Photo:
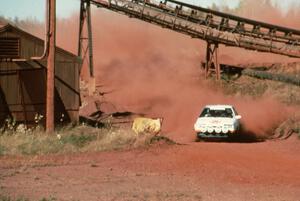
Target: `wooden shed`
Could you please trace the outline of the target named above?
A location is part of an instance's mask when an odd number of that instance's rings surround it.
[[[44,44],[43,40],[10,24],[0,25],[0,127],[8,118],[13,119],[20,123],[31,124],[35,124],[35,117],[43,115],[42,123],[45,119],[46,85],[46,74],[47,60],[32,60],[31,57],[39,56],[43,54]],[[56,49],[55,86],[55,122],[74,122],[78,121],[80,101],[79,81],[80,61],[77,56],[67,51],[57,47]]]

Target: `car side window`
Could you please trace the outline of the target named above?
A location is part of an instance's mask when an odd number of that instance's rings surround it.
[[[227,108],[225,109],[226,117],[231,118],[233,117],[233,113],[231,109],[229,108]]]
[[[209,108],[204,108],[204,109],[200,115],[200,117],[210,117],[211,115],[210,116],[210,112]]]

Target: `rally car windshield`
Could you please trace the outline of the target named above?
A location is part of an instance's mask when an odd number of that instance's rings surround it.
[[[227,108],[223,110],[217,110],[213,109],[205,108],[202,112],[200,116],[201,117],[216,117],[227,118],[231,118],[233,117],[233,113],[231,109],[229,108]]]

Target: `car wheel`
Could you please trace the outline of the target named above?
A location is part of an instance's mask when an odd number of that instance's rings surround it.
[[[195,139],[195,142],[200,142],[201,141],[197,136]]]
[[[195,142],[203,142],[205,140],[202,138],[197,136],[196,135]]]

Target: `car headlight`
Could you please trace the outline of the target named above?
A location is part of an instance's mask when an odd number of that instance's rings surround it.
[[[194,126],[195,130],[200,130],[201,132],[205,132],[207,128],[207,125],[203,124],[195,124]]]
[[[234,128],[234,125],[230,124],[226,124],[225,123],[224,128],[230,129]]]
[[[223,128],[225,130],[227,130],[231,132],[234,132],[235,128],[234,129],[234,125],[230,124],[225,124]]]
[[[200,124],[199,127],[201,132],[206,132],[207,130],[207,125],[203,124]]]

